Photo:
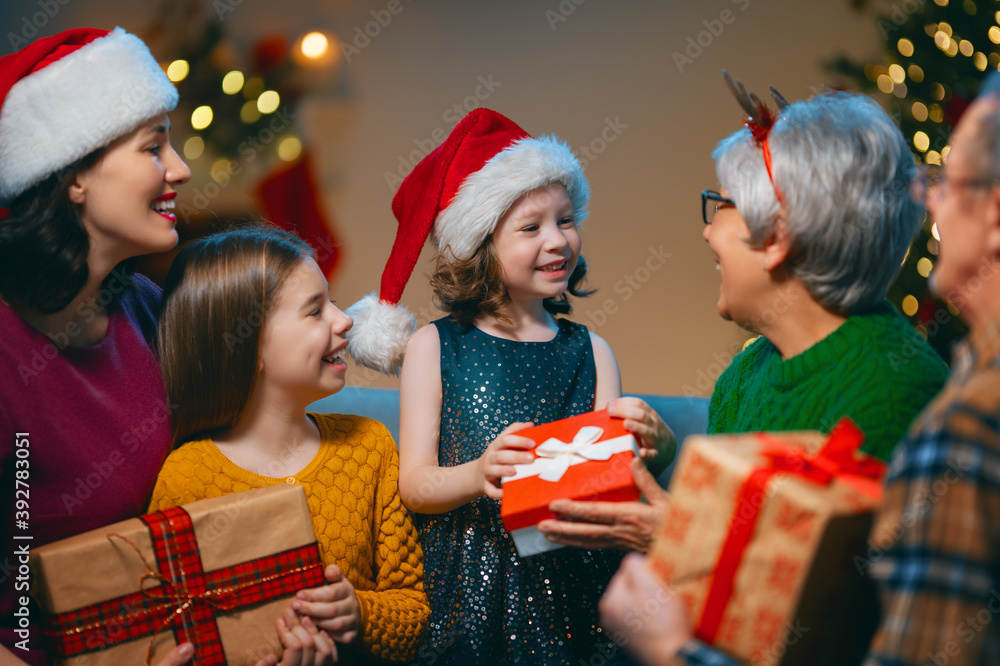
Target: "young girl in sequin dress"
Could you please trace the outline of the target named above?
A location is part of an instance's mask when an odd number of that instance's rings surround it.
[[[552,137],[533,138],[501,114],[479,108],[458,124],[445,143],[416,166],[392,201],[399,229],[377,304],[372,297],[348,310],[362,329],[350,337],[354,358],[385,371],[393,370],[399,354],[383,353],[389,344],[363,329],[371,319],[383,323],[399,316],[397,302],[424,239],[432,232],[439,252],[432,284],[440,306],[450,315],[418,330],[407,343],[401,372],[400,495],[416,516],[423,543],[431,613],[427,638],[418,652],[418,664],[575,664],[618,652],[597,623],[596,604],[619,561],[621,552],[565,549],[520,559],[499,518],[500,476],[513,474],[513,464],[532,461],[532,440],[516,435],[518,430],[612,405],[611,409],[639,436],[644,455],[669,446],[672,436],[657,415],[640,399],[622,399],[618,367],[609,345],[584,326],[552,315],[570,312],[567,294],[583,296],[579,286],[586,273],[577,224],[584,218],[590,189],[578,161],[566,145]]]

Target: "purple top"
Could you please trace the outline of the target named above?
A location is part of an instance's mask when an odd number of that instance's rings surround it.
[[[161,290],[144,276],[134,275],[126,287],[112,279],[104,292],[121,293],[112,307],[106,337],[96,345],[84,348],[62,347],[26,324],[15,312],[0,302],[0,545],[0,641],[18,657],[32,663],[47,664],[44,654],[26,652],[17,645],[24,636],[15,634],[21,597],[27,596],[27,576],[22,575],[20,548],[32,548],[144,513],[160,466],[170,449],[170,432],[166,397],[159,368],[150,347],[155,331]],[[39,609],[29,606],[31,648],[40,648]],[[26,500],[23,513],[18,513],[17,499]]]

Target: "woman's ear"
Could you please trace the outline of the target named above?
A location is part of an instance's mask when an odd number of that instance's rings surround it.
[[[786,225],[783,219],[783,214],[779,212],[776,218],[773,231],[768,239],[766,239],[762,248],[764,261],[764,269],[770,272],[774,271],[785,263],[790,253],[790,240],[788,234]]]
[[[79,173],[75,174],[72,182],[69,186],[67,192],[68,197],[71,202],[78,205],[82,205],[85,203],[86,195],[86,187],[84,182]]]

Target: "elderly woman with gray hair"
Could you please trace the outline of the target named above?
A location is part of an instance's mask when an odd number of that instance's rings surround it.
[[[841,417],[850,416],[867,434],[863,451],[887,460],[911,421],[943,384],[948,370],[940,358],[884,297],[924,216],[924,207],[911,194],[917,167],[903,136],[888,115],[872,100],[855,94],[831,93],[789,105],[774,91],[780,107],[776,118],[764,103],[725,75],[748,115],[747,126],[721,141],[713,153],[721,189],[702,191],[704,235],[720,272],[719,314],[761,336],[745,348],[719,378],[710,401],[708,431],[716,434],[768,430],[819,429],[827,432]],[[650,486],[646,470],[636,470],[637,481],[646,492],[648,504],[557,501],[551,509],[574,520],[545,520],[539,527],[551,540],[577,546],[611,546],[646,551],[667,494]]]

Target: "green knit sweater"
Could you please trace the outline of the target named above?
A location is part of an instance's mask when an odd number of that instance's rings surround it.
[[[925,340],[885,301],[871,312],[851,316],[834,332],[797,356],[784,361],[769,340],[761,337],[740,353],[718,379],[709,406],[708,432],[717,434],[742,432],[816,429],[826,432],[843,416],[850,416],[867,434],[862,450],[887,461],[913,419],[942,387],[947,375],[947,367]]]

